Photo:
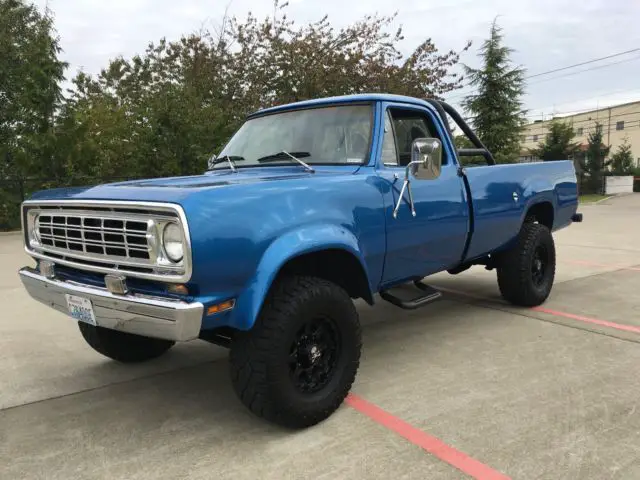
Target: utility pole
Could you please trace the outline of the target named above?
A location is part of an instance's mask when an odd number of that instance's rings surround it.
[[[611,121],[611,107],[609,107],[608,110],[608,124],[607,141],[607,145],[610,145],[610,139]]]

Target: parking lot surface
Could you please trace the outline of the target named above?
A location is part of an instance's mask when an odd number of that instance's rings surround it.
[[[285,431],[254,418],[235,397],[228,378],[226,350],[198,341],[178,345],[162,358],[142,365],[120,365],[97,354],[84,343],[73,320],[29,299],[15,274],[20,266],[34,264],[23,252],[20,235],[0,235],[0,301],[0,478],[94,479],[227,478],[296,479],[301,478],[488,479],[640,479],[640,264],[640,195],[629,195],[581,207],[585,221],[555,234],[558,259],[556,282],[550,298],[540,309],[521,309],[505,304],[499,296],[495,275],[478,266],[457,276],[440,274],[425,280],[446,292],[443,301],[408,313],[379,300],[374,307],[358,303],[364,330],[364,347],[361,367],[349,400],[326,422],[302,432]]]

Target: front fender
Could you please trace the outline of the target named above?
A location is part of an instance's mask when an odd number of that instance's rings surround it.
[[[334,225],[312,225],[291,231],[279,237],[267,248],[258,265],[255,274],[237,300],[236,306],[234,327],[243,330],[248,330],[253,326],[271,286],[282,267],[290,260],[301,255],[328,249],[342,249],[356,257],[367,277],[369,289],[371,292],[371,282],[364,258],[357,239],[350,231],[342,226]]]

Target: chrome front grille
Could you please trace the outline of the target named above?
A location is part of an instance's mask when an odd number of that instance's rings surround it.
[[[143,221],[109,217],[60,213],[50,214],[43,213],[36,219],[36,234],[44,248],[50,247],[71,252],[81,252],[93,255],[100,255],[138,260],[150,260],[150,250],[147,238],[147,223]]]
[[[103,273],[119,273],[149,279],[183,283],[189,281],[192,271],[191,243],[185,213],[179,205],[155,202],[48,200],[38,201],[34,200],[23,202],[23,223],[26,251],[34,257],[75,268]],[[170,224],[176,224],[182,230],[184,255],[180,261],[172,261],[167,255],[163,241],[165,227]]]

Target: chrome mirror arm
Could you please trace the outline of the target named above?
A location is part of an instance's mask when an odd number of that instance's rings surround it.
[[[410,177],[411,167],[418,164],[423,163],[418,161],[412,161],[407,164],[405,171],[405,177],[402,188],[399,195],[398,200],[394,209],[393,214],[393,219],[397,218],[397,214],[404,195],[405,190],[409,191],[408,192],[409,198],[409,202],[411,209],[412,216],[415,217],[416,213],[412,193],[410,182]]]

